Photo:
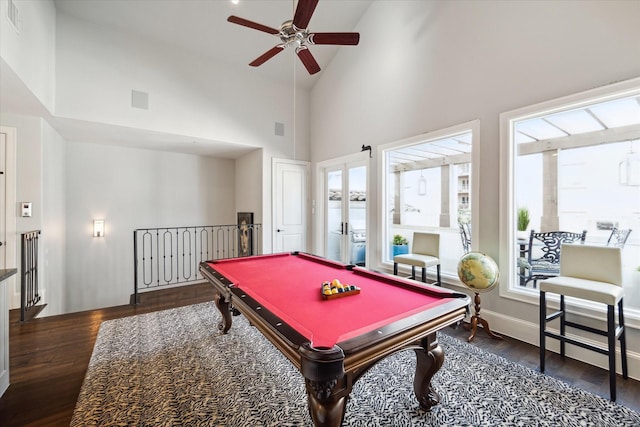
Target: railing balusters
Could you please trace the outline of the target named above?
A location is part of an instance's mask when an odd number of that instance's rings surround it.
[[[156,277],[157,283],[156,287],[160,285],[159,279],[160,265],[160,254],[159,250],[160,244],[160,231],[158,228],[156,231],[156,238],[157,236],[156,243],[157,241],[156,248]]]
[[[21,234],[21,250],[22,254],[21,259],[21,321],[25,321],[27,315],[29,310],[37,305],[41,298],[38,287],[38,241],[41,230],[37,230]]]
[[[198,267],[200,262],[213,259],[233,258],[239,256],[241,250],[240,239],[242,231],[239,225],[226,225],[150,228],[134,230],[134,302],[138,303],[138,292],[163,286],[189,283],[203,280]],[[262,242],[261,224],[245,224],[251,245],[249,249],[249,255],[261,254]]]
[[[143,243],[142,262],[143,280],[143,284],[147,286],[152,283],[153,271],[153,238],[152,234],[147,231],[142,236]],[[146,249],[149,248],[149,257],[147,262],[146,253]],[[137,251],[137,245],[134,245],[134,251]]]
[[[173,283],[173,250],[172,246],[173,240],[171,231],[166,230],[163,234],[163,270],[163,278],[165,282],[169,283]],[[167,250],[169,253],[169,259],[167,263]],[[169,274],[167,274],[167,266],[169,269]],[[159,279],[158,277],[158,284],[160,284]],[[167,241],[168,243],[168,249],[167,246]]]
[[[209,256],[209,242],[208,235],[206,231],[206,228],[203,228],[200,232],[200,259],[210,259]],[[203,255],[206,254],[206,256]]]
[[[191,234],[187,228],[182,233],[182,277],[187,281],[191,275],[191,263],[192,259],[191,246]],[[186,253],[184,252],[189,251]]]

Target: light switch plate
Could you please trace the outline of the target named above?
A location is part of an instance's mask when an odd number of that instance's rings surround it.
[[[21,202],[21,216],[24,217],[31,217],[32,215],[32,203],[30,202]]]

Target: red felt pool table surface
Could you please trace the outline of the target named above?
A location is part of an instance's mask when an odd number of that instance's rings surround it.
[[[451,291],[357,268],[348,271],[344,265],[306,254],[291,254],[287,253],[209,262],[212,267],[227,278],[236,287],[241,289],[309,340],[314,347],[331,347],[336,344],[429,309],[450,301]],[[359,294],[328,300],[322,299],[321,288],[322,282],[337,279],[342,283],[355,285],[362,290]]]

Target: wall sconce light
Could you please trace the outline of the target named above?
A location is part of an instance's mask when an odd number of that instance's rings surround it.
[[[97,219],[93,221],[93,237],[104,237],[105,231],[105,220],[99,219]]]

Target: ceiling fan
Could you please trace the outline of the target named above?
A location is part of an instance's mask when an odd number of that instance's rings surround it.
[[[281,25],[279,30],[235,16],[229,16],[227,21],[233,23],[268,33],[279,37],[281,42],[248,64],[256,67],[261,65],[289,46],[294,47],[297,55],[309,73],[314,74],[320,71],[320,67],[309,49],[309,45],[357,45],[359,41],[359,33],[343,32],[310,33],[307,28],[319,0],[299,0],[293,19],[286,21]]]

